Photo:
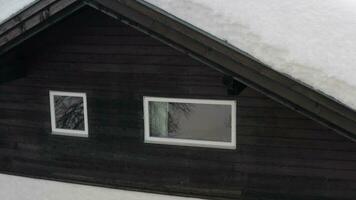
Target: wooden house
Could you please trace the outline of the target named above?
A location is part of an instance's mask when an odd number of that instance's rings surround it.
[[[329,97],[268,67],[225,43],[195,28],[140,0],[40,0],[0,25],[0,173],[108,187],[211,199],[275,200],[280,199],[326,199],[331,200],[354,199],[356,195],[356,146],[354,142],[356,134],[356,112]]]

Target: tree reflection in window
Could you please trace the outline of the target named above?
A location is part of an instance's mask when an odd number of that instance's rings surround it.
[[[169,136],[172,136],[177,135],[180,129],[179,115],[181,115],[185,117],[185,118],[189,118],[190,113],[191,113],[194,106],[194,104],[182,103],[169,103],[168,120],[168,127]]]
[[[150,119],[151,129],[150,131],[153,136],[169,137],[173,136],[177,134],[180,128],[179,123],[179,116],[183,116],[188,117],[194,104],[180,103],[157,102],[150,102],[150,114],[151,118]]]
[[[189,139],[205,140],[210,141],[218,141],[227,142],[231,141],[231,105],[198,104],[194,103],[185,103],[165,102],[151,101],[149,104],[150,135],[154,137]]]
[[[83,99],[82,97],[60,96],[54,96],[55,115],[56,123],[56,128],[64,129],[79,130],[84,130],[84,112]]]

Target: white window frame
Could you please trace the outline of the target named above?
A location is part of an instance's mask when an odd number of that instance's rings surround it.
[[[231,149],[236,149],[236,100],[216,100],[200,99],[172,98],[154,97],[150,97],[147,96],[143,97],[144,115],[144,143],[160,144],[173,145],[185,146],[204,147],[210,148]],[[180,103],[191,103],[202,104],[225,105],[231,105],[231,141],[227,142],[211,141],[200,140],[188,139],[166,138],[150,136],[149,103],[153,101],[159,102]]]
[[[52,134],[55,135],[73,136],[82,137],[88,137],[88,120],[87,105],[87,101],[86,94],[84,93],[71,92],[53,91],[49,91],[50,101],[51,124],[52,130]],[[78,97],[82,97],[83,99],[84,122],[84,130],[76,130],[57,128],[56,126],[55,109],[54,100],[54,96],[63,96]]]

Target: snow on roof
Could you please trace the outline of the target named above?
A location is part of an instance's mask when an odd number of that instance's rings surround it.
[[[225,40],[232,45],[249,54],[274,69],[304,83],[309,86],[327,95],[331,96],[350,107],[356,110],[356,0],[350,0],[258,0],[167,0],[144,0],[220,39]]]
[[[16,200],[20,199],[27,200],[37,200],[41,199],[52,200],[64,200],[62,199],[71,200],[144,200],[148,199],[153,200],[195,200],[192,198],[188,198],[154,194],[148,193],[128,191],[97,187],[52,181],[28,178],[0,174],[0,193],[1,199],[8,200]]]
[[[0,24],[5,21],[9,18],[28,6],[37,1],[38,0],[0,0]]]
[[[255,0],[173,0],[144,0],[187,22],[227,42],[252,56],[274,69],[304,83],[309,86],[325,94],[333,97],[337,100],[356,110],[356,0],[350,0]],[[0,23],[38,0],[0,0]]]

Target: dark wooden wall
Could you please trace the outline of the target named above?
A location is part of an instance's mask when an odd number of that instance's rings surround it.
[[[224,75],[194,60],[170,47],[111,18],[91,9],[84,9],[33,38],[12,52],[22,59],[26,69],[26,77],[0,84],[0,171],[28,176],[45,178],[123,188],[219,199],[224,198],[253,200],[300,199],[356,199],[356,145],[344,138],[301,115],[286,108],[252,89],[247,88],[238,96],[229,95],[223,83]],[[143,142],[143,116],[142,95],[180,97],[238,99],[237,150],[225,150],[145,144]],[[90,138],[63,137],[50,135],[49,90],[86,92],[88,97],[89,126]]]

